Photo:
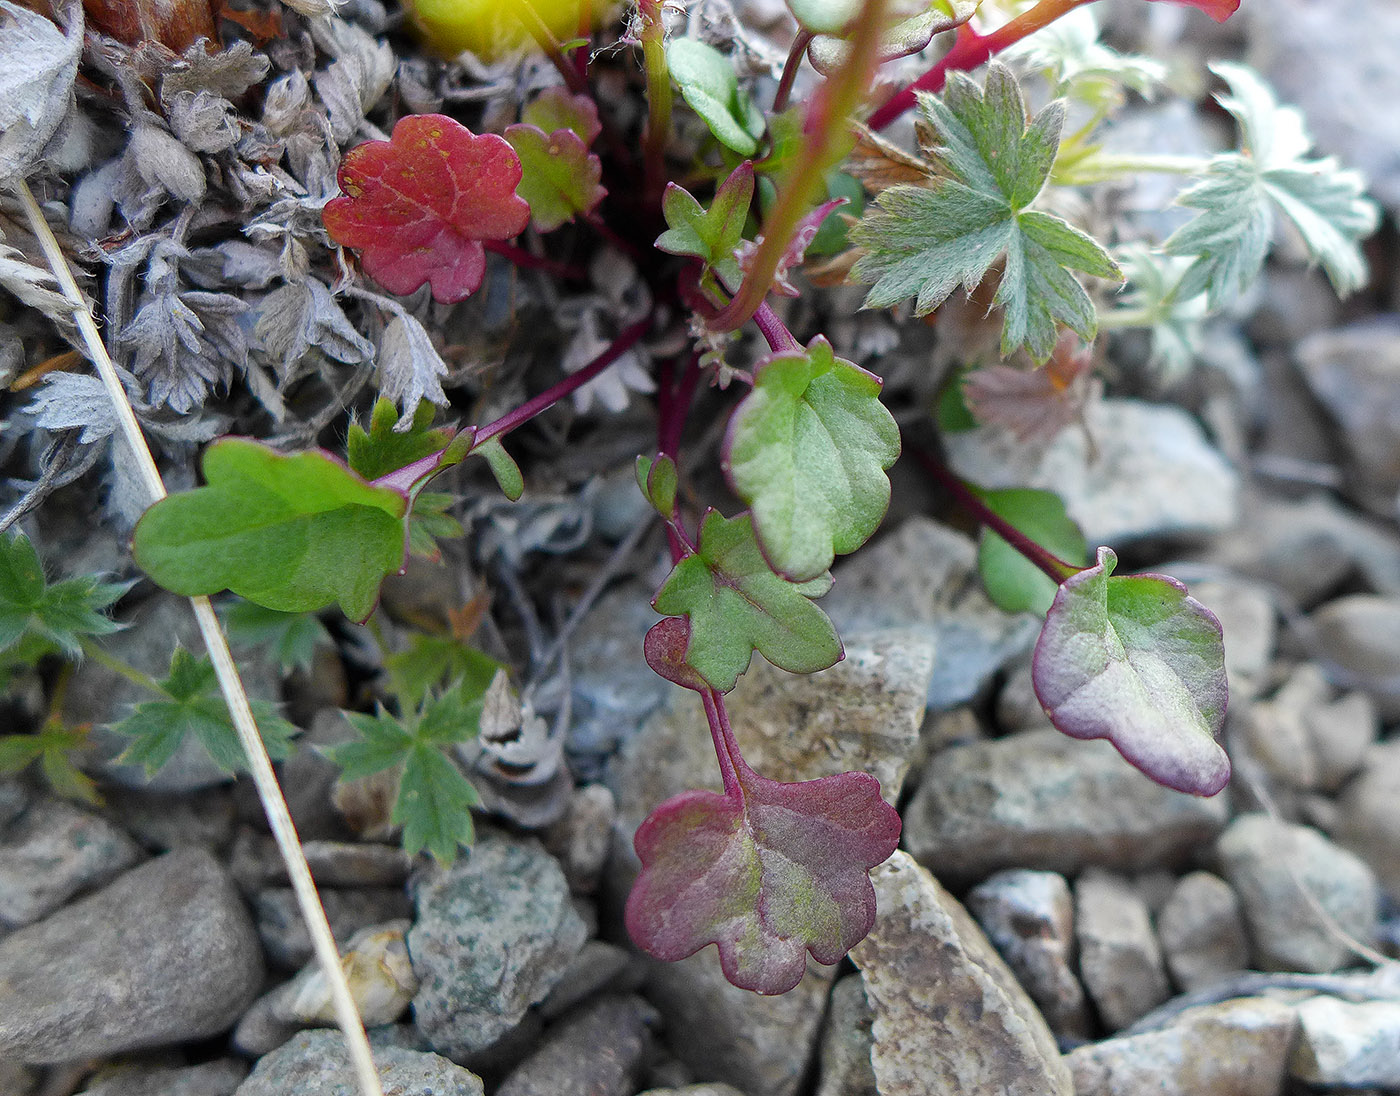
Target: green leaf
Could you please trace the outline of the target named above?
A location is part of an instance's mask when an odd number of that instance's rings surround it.
[[[402,846],[412,855],[425,848],[442,863],[451,863],[460,845],[471,843],[474,832],[469,809],[480,802],[475,789],[443,751],[476,735],[485,684],[472,703],[464,689],[454,689],[437,698],[428,700],[411,716],[403,721],[381,711],[373,716],[346,712],[348,721],[361,738],[320,751],[342,769],[342,780],[357,780],[397,766],[402,769],[390,822],[403,827]]]
[[[240,599],[225,607],[221,614],[230,642],[237,647],[265,647],[271,651],[284,675],[298,669],[309,672],[313,663],[315,651],[318,647],[332,647],[331,638],[325,627],[314,614],[282,612]]]
[[[1107,738],[1131,764],[1159,783],[1186,793],[1207,796],[1222,790],[1230,776],[1230,760],[1216,740],[1223,726],[1228,696],[1221,629],[1218,620],[1176,580],[1160,575],[1112,576],[1118,558],[1109,548],[1098,548],[1098,563],[1063,582],[1048,615],[1033,657],[1032,682],[1037,696],[1057,729],[1076,738]]]
[[[480,456],[485,459],[503,494],[512,502],[517,501],[523,494],[524,488],[523,477],[518,466],[504,448],[499,438],[492,438],[474,446],[471,451],[471,455]]]
[[[202,465],[207,486],[169,497],[150,508],[136,526],[132,547],[138,563],[160,586],[185,596],[206,595],[227,589],[269,608],[290,612],[315,610],[337,601],[350,619],[363,620],[372,612],[382,578],[401,569],[405,558],[407,498],[403,492],[369,484],[332,456],[319,450],[285,456],[257,443],[237,438],[218,441],[206,449]]]
[[[1087,544],[1077,525],[1069,518],[1062,500],[1053,492],[1034,489],[1015,488],[976,492],[989,509],[1055,556],[1076,567],[1087,564]],[[978,567],[987,593],[996,605],[1008,612],[1047,612],[1059,586],[994,531],[984,528],[979,546]]]
[[[247,759],[219,687],[213,665],[206,659],[197,657],[177,646],[174,650],[168,676],[161,684],[165,699],[138,703],[127,717],[109,728],[134,739],[118,758],[119,763],[143,765],[150,778],[174,755],[187,734],[195,734],[215,763],[229,773],[247,768]],[[271,703],[253,700],[250,706],[269,757],[283,759],[291,753],[291,740],[298,728],[280,717]]]
[[[514,124],[505,128],[504,136],[519,157],[523,175],[515,192],[530,205],[531,219],[539,232],[549,232],[573,220],[577,214],[591,212],[606,196],[607,190],[601,183],[602,167],[598,156],[588,151],[587,143],[572,129],[562,128],[551,132],[529,124]]]
[[[576,134],[584,145],[591,145],[602,129],[596,104],[590,96],[570,94],[564,87],[556,86],[543,90],[522,111],[522,122],[550,134],[559,130],[569,130]]]
[[[862,9],[861,0],[787,0],[788,6],[794,17],[803,28],[814,33],[836,34],[845,30]]]
[[[846,360],[835,358],[828,340],[817,335],[806,349],[773,354],[756,366],[753,388],[734,411],[724,446],[724,466],[734,491],[750,506],[759,541],[774,571],[799,582],[825,573],[836,554],[850,553],[864,543],[882,520],[891,494],[885,471],[899,457],[899,427],[879,399],[881,379]]]
[[[1023,345],[1039,363],[1048,359],[1058,338],[1058,322],[1089,340],[1098,326],[1092,301],[1071,270],[1115,280],[1122,276],[1110,256],[1093,239],[1056,217],[1028,209],[1045,184],[1058,147],[1064,115],[1063,103],[1053,102],[1028,122],[1020,91],[1009,70],[994,62],[988,69],[985,94],[970,78],[954,72],[942,98],[921,97],[921,107],[943,143],[934,153],[939,174],[925,186],[900,185],[886,189],[852,233],[853,242],[867,251],[851,270],[853,279],[873,284],[864,306],[886,308],[914,295],[916,315],[931,313],[959,286],[973,291],[1000,258],[1004,264],[994,302],[1004,311],[1001,348],[1004,357]]]
[[[686,101],[721,143],[741,156],[751,156],[758,150],[758,141],[764,131],[764,115],[741,90],[733,67],[728,58],[713,47],[692,38],[675,38],[666,46],[666,57],[669,71]]]
[[[880,63],[911,55],[924,49],[936,35],[953,29],[967,22],[975,13],[981,0],[935,0],[922,9],[902,18],[896,15],[880,36],[877,56]],[[845,38],[830,32],[819,32],[808,47],[808,57],[814,68],[827,77],[850,58],[851,45]]]
[[[433,636],[416,633],[410,637],[408,650],[387,655],[384,665],[390,676],[390,687],[405,709],[414,709],[421,705],[430,692],[450,682],[459,682],[464,696],[483,696],[495,673],[503,667],[497,660],[451,636]]]
[[[1180,282],[1193,261],[1188,257],[1161,255],[1139,243],[1120,248],[1118,259],[1127,279],[1127,286],[1115,299],[1115,307],[1104,319],[1105,326],[1145,328],[1150,338],[1150,364],[1159,371],[1164,387],[1185,376],[1196,361],[1201,340],[1201,327],[1208,314],[1207,300],[1201,293],[1183,297]]]
[[[110,634],[122,627],[102,613],[131,588],[129,583],[102,583],[94,576],[83,576],[54,583],[47,583],[38,554],[24,535],[0,535],[0,651],[9,651],[27,640],[27,645],[40,644],[34,651],[42,652],[42,646],[51,645],[70,659],[81,658],[81,637]]]
[[[1275,211],[1281,211],[1293,224],[1312,258],[1322,264],[1339,295],[1346,295],[1363,285],[1369,273],[1358,243],[1375,230],[1380,218],[1376,205],[1364,196],[1365,184],[1360,173],[1341,169],[1333,158],[1310,159],[1305,156],[1313,144],[1297,109],[1279,105],[1260,77],[1242,65],[1222,63],[1212,67],[1229,85],[1232,95],[1218,97],[1221,104],[1239,121],[1244,151],[1213,157],[1206,178],[1180,194],[1177,203],[1202,211],[1165,242],[1169,254],[1195,257],[1178,290],[1184,297],[1205,293],[1212,310],[1235,301],[1257,278],[1273,235]]]
[[[32,734],[16,734],[0,736],[0,775],[8,775],[20,772],[33,762],[38,761],[42,772],[51,789],[58,795],[96,805],[102,803],[93,781],[75,765],[73,757],[87,747],[86,732],[49,725]]]
[[[678,562],[652,604],[664,616],[687,616],[691,631],[685,661],[715,689],[729,691],[747,667],[755,649],[777,667],[796,673],[812,673],[831,666],[843,656],[840,641],[828,617],[810,600],[826,593],[832,584],[828,574],[803,583],[793,583],[774,573],[760,551],[748,513],[729,520],[711,509],[701,522],[699,550]]]
[[[367,430],[357,422],[352,422],[345,440],[345,455],[350,467],[367,480],[375,480],[440,450],[452,440],[453,432],[444,428],[430,429],[429,425],[433,420],[433,405],[426,400],[420,401],[409,429],[399,432],[393,427],[399,420],[399,410],[392,399],[376,399]]]
[[[643,456],[637,457],[636,472],[638,484],[643,494],[659,515],[668,520],[675,514],[678,485],[678,474],[674,459],[664,454],[658,454],[655,458]]]
[[[754,193],[755,177],[753,165],[747,160],[736,168],[719,188],[710,207],[706,210],[685,189],[674,183],[668,183],[663,198],[663,214],[669,227],[655,242],[656,248],[670,254],[696,256],[711,268],[725,285],[736,289],[743,277],[734,253],[743,239],[743,232]]]
[[[412,555],[436,561],[441,556],[436,541],[440,539],[460,539],[465,535],[461,522],[444,511],[458,501],[458,497],[450,493],[421,491],[416,495],[409,521],[409,550]]]

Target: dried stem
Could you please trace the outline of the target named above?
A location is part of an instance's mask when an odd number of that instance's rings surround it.
[[[279,787],[220,624],[207,596],[189,599],[248,762],[250,771],[330,989],[337,1022],[345,1037],[361,1096],[383,1096],[363,1025],[341,965],[337,947],[320,901],[284,798]],[[25,181],[13,185],[60,287],[74,310],[74,319],[84,343],[113,404],[123,436],[134,451],[140,479],[154,502],[166,497],[166,491],[129,400],[95,322],[57,242]]]

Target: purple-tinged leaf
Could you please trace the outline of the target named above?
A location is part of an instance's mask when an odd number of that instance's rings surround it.
[[[781,994],[793,988],[806,972],[806,953],[825,965],[836,963],[869,932],[875,918],[875,896],[867,874],[897,847],[901,823],[896,811],[880,799],[879,782],[867,773],[850,772],[799,783],[781,783],[759,776],[735,754],[735,789],[729,794],[690,790],[659,805],[638,829],[633,843],[643,866],[626,905],[626,925],[633,940],[649,954],[668,962],[685,958],[711,943],[717,946],[724,975],[734,985],[763,994]]]
[[[830,213],[849,202],[846,197],[836,197],[825,202],[801,219],[781,257],[774,275],[772,290],[780,295],[795,298],[801,295],[790,279],[791,272],[801,266],[805,259],[806,252]],[[763,238],[761,234],[755,241],[742,241],[735,255],[743,273],[747,275]]]
[[[1159,783],[1186,793],[1207,796],[1217,794],[1230,779],[1230,759],[1215,740],[1223,725],[1228,697],[1221,626],[1215,616],[1171,577],[1152,574],[1112,576],[1118,558],[1111,549],[1099,547],[1096,565],[1065,580],[1055,598],[1033,655],[1033,686],[1055,727],[1074,738],[1107,738],[1131,764]]]
[[[691,631],[688,619],[681,617],[669,617],[655,624],[646,634],[644,642],[644,656],[648,665],[655,673],[678,686],[700,692],[711,688],[704,678],[685,661],[691,638]]]

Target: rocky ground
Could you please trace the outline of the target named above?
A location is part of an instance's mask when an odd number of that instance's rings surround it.
[[[1174,1096],[1272,1096],[1331,1091],[1400,1092],[1400,308],[1400,269],[1392,220],[1369,249],[1376,281],[1363,296],[1339,305],[1321,274],[1280,259],[1247,309],[1211,327],[1198,372],[1164,396],[1123,385],[1034,459],[1014,459],[990,430],[955,436],[949,460],[971,480],[1059,489],[1092,544],[1113,544],[1130,566],[1178,576],[1224,622],[1231,700],[1227,739],[1236,777],[1218,798],[1193,799],[1147,781],[1104,743],[1072,741],[1051,729],[1031,690],[1028,657],[1038,622],[996,610],[977,582],[974,542],[914,487],[901,493],[877,541],[839,567],[827,606],[846,640],[846,661],[809,679],[757,665],[736,690],[730,712],[750,763],[777,780],[868,769],[904,814],[903,848],[873,873],[880,910],[874,931],[839,968],[813,968],[790,995],[763,999],[727,985],[711,950],[671,966],[641,958],[627,943],[619,911],[635,868],[630,836],[652,806],[683,788],[718,785],[700,706],[650,673],[640,656],[660,544],[627,536],[642,514],[620,476],[599,478],[580,503],[536,499],[499,549],[538,559],[579,542],[620,576],[572,634],[567,718],[533,759],[528,794],[507,787],[470,853],[446,870],[396,849],[373,784],[337,788],[333,766],[308,749],[281,767],[291,806],[368,1024],[387,1091],[427,1096],[923,1096]],[[53,798],[36,781],[0,779],[0,1092],[8,1096],[328,1096],[351,1091],[325,988],[250,787],[225,781],[195,751],[148,784],[123,766],[100,764],[106,806],[93,810]],[[1242,51],[1308,116],[1324,148],[1365,170],[1392,217],[1400,208],[1400,114],[1372,105],[1400,100],[1400,14],[1384,0],[1358,0],[1337,28],[1329,4],[1244,0],[1240,21],[1218,32],[1163,4],[1144,17],[1111,5],[1109,23],[1159,52]],[[374,662],[374,644],[347,627],[313,674],[279,681],[275,667],[245,663],[253,693],[282,696],[309,743],[332,744],[349,733],[339,712]],[[150,673],[163,672],[172,634],[194,638],[181,601],[153,595],[111,649]],[[385,594],[404,617],[463,597],[462,570],[422,565]],[[109,671],[87,663],[71,684],[71,718],[109,719],[133,698]],[[86,517],[63,514],[60,495],[40,522],[46,548],[102,557]]]

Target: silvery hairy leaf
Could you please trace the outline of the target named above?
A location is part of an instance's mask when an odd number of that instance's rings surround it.
[[[250,289],[264,289],[284,274],[280,256],[274,251],[239,240],[229,240],[211,247],[194,250],[182,269],[191,281],[205,288],[213,289],[231,284]]]
[[[203,165],[199,158],[159,125],[153,118],[137,120],[125,154],[140,177],[149,186],[159,186],[179,200],[196,204],[203,199],[206,183]]]
[[[381,394],[395,402],[410,421],[422,398],[441,406],[449,403],[441,385],[441,378],[447,375],[447,368],[420,322],[406,311],[397,310],[387,324],[381,340],[379,357]]]
[[[147,388],[149,402],[183,414],[202,403],[212,385],[229,383],[232,365],[244,366],[247,356],[247,342],[235,318],[248,307],[239,299],[226,294],[197,292],[179,293],[150,294],[131,323],[122,330],[118,343],[134,350],[133,370]]]
[[[53,431],[81,427],[80,443],[90,444],[113,434],[117,427],[116,416],[109,398],[101,382],[92,375],[57,372],[48,375],[33,395],[27,409],[33,416],[37,426]]]
[[[0,288],[7,290],[25,305],[35,308],[51,317],[67,317],[71,312],[71,306],[63,295],[54,288],[56,282],[51,272],[29,263],[21,252],[14,248],[0,244]]]
[[[393,79],[395,63],[393,50],[383,41],[378,41],[352,24],[342,22],[322,36],[327,39],[325,46],[337,59],[315,76],[316,89],[326,107],[332,130],[338,142],[346,143],[354,136],[365,116],[386,92]]]
[[[209,92],[184,90],[175,94],[167,103],[167,113],[173,132],[185,146],[194,152],[213,153],[228,149],[237,142],[240,136],[240,128],[232,105],[227,99]]]
[[[191,45],[180,60],[171,65],[161,84],[161,101],[167,105],[182,92],[206,92],[222,97],[233,98],[243,94],[266,76],[270,66],[269,58],[254,51],[247,41],[236,41],[227,49],[215,54],[208,54],[201,42]]]
[[[374,346],[356,331],[325,285],[313,278],[278,288],[266,296],[260,305],[254,334],[270,357],[280,379],[285,383],[292,375],[295,365],[312,346],[317,347],[329,357],[351,364],[368,360],[375,352]]]
[[[81,5],[71,0],[62,6],[62,17],[67,31],[62,33],[53,21],[7,0],[0,0],[0,184],[22,179],[35,164],[67,114],[73,100],[73,86],[82,46],[83,22]]]

